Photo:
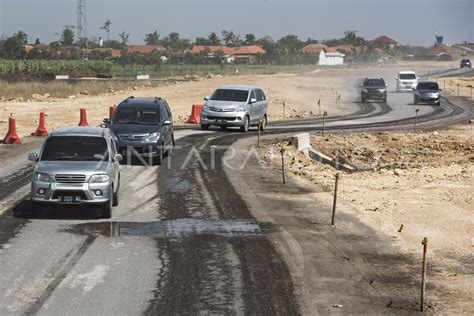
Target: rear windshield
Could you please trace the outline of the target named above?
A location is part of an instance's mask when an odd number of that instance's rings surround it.
[[[364,86],[381,86],[385,87],[385,82],[383,80],[379,79],[368,79],[364,81]]]
[[[160,112],[158,108],[131,107],[119,107],[113,119],[113,124],[133,124],[150,125],[154,125],[159,124],[160,120]]]
[[[211,98],[211,100],[222,101],[232,101],[243,102],[247,101],[248,97],[248,91],[243,90],[223,89],[219,89],[214,92],[214,93]]]
[[[426,83],[419,83],[417,86],[417,90],[431,90],[438,91],[439,89],[438,84],[434,82],[428,82]]]
[[[108,154],[107,143],[105,139],[100,137],[67,136],[54,136],[47,139],[42,153],[41,160],[46,161],[72,160],[77,161],[99,161],[108,159]]]
[[[404,80],[412,80],[416,79],[416,75],[414,74],[400,74],[399,77],[399,79]]]

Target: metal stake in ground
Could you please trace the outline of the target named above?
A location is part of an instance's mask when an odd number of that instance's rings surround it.
[[[281,148],[281,149],[280,153],[281,151],[282,168],[282,174],[283,184],[286,184],[285,173],[285,167],[284,158],[285,148]]]
[[[415,112],[414,128],[414,133],[416,133],[417,120],[418,114],[418,112],[421,110],[418,108],[416,109],[415,110],[416,114]]]
[[[465,87],[470,88],[471,94],[471,101],[473,101],[473,94],[472,89],[473,91],[473,86],[471,85],[469,85]]]
[[[261,120],[259,121],[258,130],[258,136],[257,143],[257,147],[260,147],[260,135],[263,123],[263,121]]]
[[[327,114],[327,113],[325,110],[323,114],[322,130],[322,136],[324,136],[325,125],[325,121]]]
[[[283,118],[285,121],[286,117],[286,102],[283,102]]]
[[[319,108],[319,116],[323,115],[322,114],[321,109],[321,101],[319,98],[317,103]]]
[[[428,240],[426,237],[422,240],[423,250],[423,254],[422,273],[421,294],[420,311],[424,311],[425,288],[426,276],[426,262],[427,248]]]
[[[341,100],[341,95],[339,94],[337,98],[337,102],[339,106],[339,111],[341,108],[341,103],[340,98]]]
[[[335,178],[335,187],[334,194],[333,207],[331,223],[331,226],[334,226],[335,224],[335,215],[336,211],[337,195],[338,187],[339,177],[339,173],[336,173]]]
[[[460,94],[460,83],[457,83],[457,96],[461,95]]]

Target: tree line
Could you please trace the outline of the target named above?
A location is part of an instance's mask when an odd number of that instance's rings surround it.
[[[308,64],[317,62],[318,56],[302,53],[301,49],[307,45],[321,43],[329,46],[346,45],[365,48],[357,51],[344,51],[342,52],[352,56],[355,61],[371,61],[378,58],[382,55],[395,57],[399,55],[410,51],[410,47],[402,46],[392,49],[375,45],[371,42],[357,35],[356,31],[345,31],[342,38],[324,40],[320,41],[312,38],[302,40],[295,35],[288,35],[276,40],[268,36],[258,38],[253,34],[240,35],[231,30],[224,30],[220,34],[213,32],[206,36],[197,37],[194,41],[183,37],[178,32],[172,32],[162,38],[157,30],[144,34],[143,41],[146,45],[159,45],[165,47],[167,52],[156,52],[144,55],[128,54],[126,49],[129,43],[130,34],[125,31],[118,33],[118,39],[111,39],[112,22],[108,19],[101,28],[106,34],[106,40],[97,37],[76,39],[73,26],[65,26],[61,32],[57,33],[59,39],[48,44],[47,48],[40,45],[40,39],[30,42],[25,32],[19,31],[7,38],[0,41],[0,58],[9,59],[77,59],[86,57],[90,59],[111,59],[120,63],[135,63],[150,64],[163,62],[162,56],[167,56],[167,62],[174,63],[217,63],[222,62],[223,56],[209,60],[206,52],[199,54],[191,54],[189,50],[195,45],[212,46],[223,45],[229,47],[236,47],[252,45],[258,45],[264,49],[265,53],[257,57],[256,62],[268,64]],[[112,58],[109,53],[93,51],[85,54],[84,48],[92,49],[97,48],[112,48],[122,52],[120,57]],[[27,53],[24,47],[29,43],[35,46]]]

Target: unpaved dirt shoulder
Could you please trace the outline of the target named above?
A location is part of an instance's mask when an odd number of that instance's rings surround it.
[[[338,155],[340,160],[367,171],[341,175],[337,216],[350,216],[350,231],[357,235],[362,232],[355,223],[359,221],[381,236],[392,242],[395,257],[386,259],[393,264],[400,262],[398,258],[414,258],[415,260],[399,270],[394,265],[394,271],[400,272],[400,278],[410,276],[411,263],[418,267],[422,237],[429,237],[429,302],[435,311],[454,313],[473,313],[470,299],[474,293],[472,274],[474,239],[474,216],[472,188],[474,187],[473,128],[468,125],[435,132],[419,134],[403,133],[388,133],[318,136],[312,137],[312,145],[331,157]],[[307,207],[309,203],[323,206],[330,212],[335,169],[315,162],[287,147],[286,156],[288,174],[295,183],[309,187],[306,191],[299,189],[284,199],[298,201]],[[285,142],[273,141],[262,151],[263,161],[272,165],[272,171],[278,174],[281,163],[279,149]],[[368,264],[373,264],[366,258],[376,254],[376,250],[367,248],[366,252],[358,255]],[[411,298],[410,287],[404,283],[406,298],[416,302],[416,298]],[[416,292],[416,281],[419,271],[414,270],[415,281],[411,290]],[[377,270],[379,266],[371,266],[376,271],[385,274],[384,270]],[[356,246],[358,238],[347,242]]]

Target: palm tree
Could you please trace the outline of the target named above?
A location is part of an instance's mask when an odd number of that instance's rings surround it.
[[[246,34],[245,37],[245,42],[244,40],[245,45],[254,45],[256,42],[256,36],[253,34]]]

